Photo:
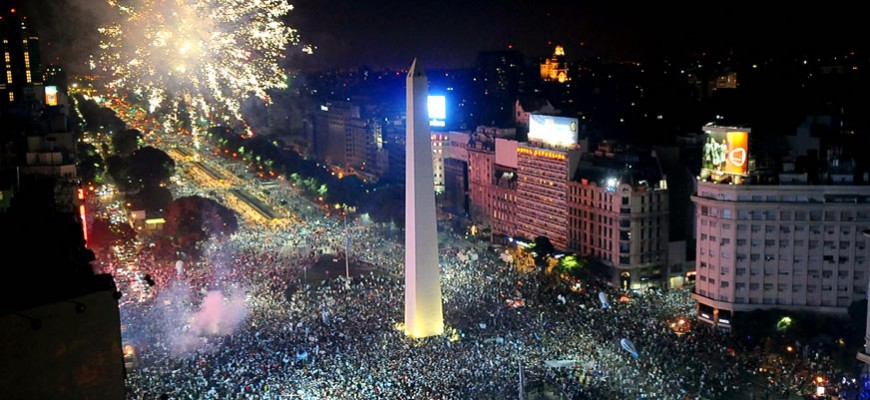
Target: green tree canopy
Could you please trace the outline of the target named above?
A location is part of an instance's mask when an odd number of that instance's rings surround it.
[[[197,196],[189,196],[175,199],[164,212],[165,223],[163,229],[164,234],[170,239],[176,249],[183,251],[188,254],[198,254],[202,244],[209,238],[217,238],[230,235],[238,229],[238,222],[233,211],[213,200]]]
[[[118,155],[124,157],[130,156],[133,152],[137,150],[139,145],[139,139],[143,136],[141,132],[135,129],[128,129],[118,132],[114,132],[111,139],[114,151]]]

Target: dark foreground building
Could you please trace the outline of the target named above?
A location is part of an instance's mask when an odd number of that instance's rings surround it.
[[[0,280],[0,386],[2,399],[124,399],[124,373],[117,292],[111,275],[95,275],[90,264],[94,254],[85,248],[81,222],[76,213],[66,211],[55,202],[55,180],[26,178],[17,187],[10,208],[0,215],[0,228],[3,232],[2,249],[3,276]]]

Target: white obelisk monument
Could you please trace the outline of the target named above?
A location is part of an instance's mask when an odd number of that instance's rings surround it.
[[[405,233],[405,332],[408,336],[419,338],[443,334],[444,330],[438,249],[431,136],[428,117],[428,79],[420,62],[415,59],[411,66],[406,79],[406,114],[406,170]]]

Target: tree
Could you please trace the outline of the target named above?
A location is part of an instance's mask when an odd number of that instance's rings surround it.
[[[153,147],[148,146],[134,151],[127,161],[129,177],[132,185],[139,188],[146,186],[158,186],[168,180],[174,172],[175,164],[174,160],[164,152]]]
[[[238,228],[238,223],[234,212],[213,200],[197,196],[189,196],[176,199],[164,211],[165,223],[163,229],[165,235],[169,237],[176,249],[191,255],[198,254],[201,244],[210,238],[226,236],[235,232]]]
[[[144,208],[146,211],[161,212],[167,208],[172,201],[172,193],[168,188],[160,186],[150,185],[146,185],[137,193],[136,198]]]
[[[105,164],[102,158],[98,152],[95,146],[87,143],[79,143],[77,149],[79,164],[79,171],[83,181],[88,182],[98,182],[104,170]]]
[[[105,160],[107,171],[117,187],[123,192],[129,191],[131,186],[131,180],[129,174],[129,167],[127,162],[124,158],[114,155],[109,157]]]
[[[545,260],[551,255],[555,252],[555,248],[551,242],[548,237],[542,236],[537,236],[534,241],[534,251],[536,254],[535,260],[538,265],[542,265]]]
[[[112,143],[115,153],[120,156],[125,157],[130,155],[138,149],[138,143],[142,133],[135,129],[126,129],[112,134]]]

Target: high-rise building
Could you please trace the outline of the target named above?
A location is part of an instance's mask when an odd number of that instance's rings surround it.
[[[405,236],[405,331],[407,335],[417,338],[440,335],[444,330],[438,249],[438,245],[432,160],[432,149],[427,108],[428,80],[422,65],[416,58],[409,69],[406,81],[406,89],[407,125],[406,129]]]
[[[52,85],[57,86],[60,91],[66,92],[68,84],[68,79],[66,73],[61,66],[57,65],[49,65],[44,68],[43,73],[43,83],[46,85]]]
[[[0,37],[3,60],[0,64],[0,105],[5,108],[10,105],[23,104],[25,93],[25,88],[42,83],[39,46],[39,39],[35,32],[29,29],[26,19],[19,16],[15,9],[4,10],[0,18]]]
[[[431,134],[432,146],[433,168],[433,174],[435,185],[435,190],[437,194],[441,194],[444,192],[445,180],[444,159],[445,161],[445,149],[448,144],[448,135],[444,132],[434,132]]]
[[[361,117],[359,106],[346,102],[331,102],[321,105],[315,115],[315,129],[317,153],[320,158],[335,166],[357,168],[363,165],[367,159],[366,154],[366,144],[369,131],[367,121]]]
[[[36,134],[27,136],[27,150],[25,159],[26,163],[22,168],[22,172],[32,174],[48,176],[70,180],[76,177],[75,147],[74,136],[71,132],[58,133]]]
[[[41,176],[22,176],[16,185],[16,192],[8,212],[0,215],[0,224],[8,233],[0,245],[7,259],[26,260],[27,265],[8,269],[0,285],[0,356],[0,384],[3,388],[3,399],[89,398],[124,399],[124,370],[118,300],[120,296],[116,289],[113,277],[107,274],[95,274],[89,262],[95,257],[84,245],[86,240],[76,210],[66,210],[55,200],[59,181]]]
[[[566,249],[568,244],[567,221],[567,183],[569,172],[579,159],[579,150],[570,150],[559,148],[546,148],[523,143],[518,146],[517,220],[517,235],[531,239],[539,236],[547,236],[556,248]]]
[[[511,138],[513,130],[503,130],[479,127],[470,140],[468,146],[469,215],[474,222],[488,228],[496,235],[515,236],[516,232],[517,147],[519,143]]]
[[[637,289],[667,285],[668,229],[668,192],[664,177],[654,159],[648,156],[623,150],[616,151],[611,143],[603,143],[596,152],[585,154],[572,180],[568,181],[568,248],[576,250],[582,255],[599,260],[612,269],[612,284],[625,289]]]
[[[447,211],[460,216],[468,216],[468,153],[467,149],[470,139],[470,132],[464,132],[452,131],[447,133],[447,145],[444,152],[444,179],[445,185],[443,207]]]
[[[567,198],[567,183],[578,164],[582,153],[587,150],[585,139],[581,145],[577,136],[577,120],[573,118],[565,118],[540,115],[531,115],[529,142],[519,144],[517,148],[517,208],[516,213],[517,235],[532,240],[539,236],[546,236],[556,248],[566,249],[568,245]]]
[[[866,254],[867,240],[861,233],[870,227],[870,186],[840,185],[725,185],[702,181],[693,200],[696,204],[698,231],[695,298],[698,302],[699,319],[720,326],[729,327],[732,313],[757,309],[776,309],[817,311],[845,314],[851,302],[866,298],[868,280]]]
[[[790,159],[780,160],[779,174],[753,170],[748,147],[748,129],[729,127],[707,128],[708,141],[705,146],[697,193],[691,198],[695,204],[697,227],[696,264],[697,279],[693,297],[698,303],[698,319],[729,330],[734,313],[762,309],[777,309],[845,314],[852,303],[867,297],[868,273],[866,238],[861,233],[870,227],[870,177],[833,146],[828,147],[826,159],[816,160],[803,169]],[[812,149],[811,154],[820,154],[819,149]]]

